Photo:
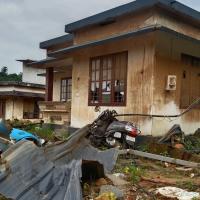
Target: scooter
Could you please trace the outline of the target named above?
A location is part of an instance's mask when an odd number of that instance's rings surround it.
[[[124,121],[120,121],[116,119],[117,112],[115,110],[109,111],[111,110],[104,110],[99,116],[90,126],[90,131],[89,138],[92,144],[97,147],[104,146],[106,146],[110,148],[117,147],[117,146],[124,149],[130,148],[133,149],[134,147],[135,139],[141,132],[137,126],[130,122]]]
[[[18,129],[14,128],[13,128],[10,130],[8,129],[3,121],[1,121],[0,124],[0,133],[3,137],[8,138],[10,139],[11,143],[15,144],[16,143],[22,140],[28,140],[33,142],[38,146],[40,147],[41,146],[45,144],[45,140],[39,137],[38,136],[23,130]]]

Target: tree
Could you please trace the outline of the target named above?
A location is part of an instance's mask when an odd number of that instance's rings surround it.
[[[4,66],[1,68],[1,73],[7,75],[8,73],[8,67]]]
[[[4,66],[3,66],[0,71],[0,81],[14,81],[21,82],[22,80],[22,73],[16,74],[17,73],[9,74],[8,73],[8,67]]]

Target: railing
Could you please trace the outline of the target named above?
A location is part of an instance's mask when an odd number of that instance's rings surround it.
[[[42,117],[45,122],[54,122],[58,124],[70,124],[71,112],[71,102],[48,102],[42,101],[44,102],[39,102],[40,114],[41,112]]]
[[[49,112],[47,111],[52,112],[57,112],[61,111],[60,112],[64,111],[66,112],[70,112],[71,108],[71,102],[56,102],[42,101],[44,102],[39,102],[40,111],[43,112]]]
[[[39,112],[24,112],[23,115],[23,119],[39,119]]]

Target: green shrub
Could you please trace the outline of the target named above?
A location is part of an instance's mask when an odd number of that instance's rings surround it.
[[[140,168],[133,165],[131,165],[129,166],[124,168],[124,173],[128,175],[130,177],[130,181],[134,184],[139,182],[141,180],[141,176],[144,174],[144,170]]]

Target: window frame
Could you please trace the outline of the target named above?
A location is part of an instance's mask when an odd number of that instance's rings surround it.
[[[101,106],[112,107],[110,106],[122,107],[126,106],[127,102],[127,85],[128,77],[127,79],[128,65],[128,51],[121,51],[123,52],[119,52],[110,54],[101,55],[101,56],[90,57],[89,66],[89,75],[88,94],[88,106]],[[113,59],[117,57],[116,56],[121,54],[125,54],[126,58],[125,60],[124,75],[125,75],[124,80],[124,101],[122,102],[114,102],[115,95],[114,91],[115,83],[115,75],[116,71],[114,68],[115,65],[116,67],[116,59]],[[109,103],[102,103],[102,84],[104,80],[103,79],[103,59],[111,57],[113,63],[111,69],[111,102]],[[99,102],[97,103],[92,103],[91,100],[91,83],[93,82],[92,79],[92,62],[93,60],[97,60],[99,59],[100,61],[100,66],[99,89]],[[106,81],[108,81],[107,79]]]
[[[65,101],[62,100],[62,82],[63,80],[67,80],[66,85],[66,97],[67,97],[68,91],[67,93],[67,88],[68,82],[71,78],[71,83],[72,81],[72,77],[63,77],[62,79],[61,77],[60,84],[60,102],[66,102],[70,101],[72,98],[72,88],[71,89],[71,99],[67,98],[65,100]],[[71,85],[71,87],[72,87],[72,83]]]

